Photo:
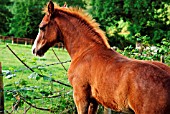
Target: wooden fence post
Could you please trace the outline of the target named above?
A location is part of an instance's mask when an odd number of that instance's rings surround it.
[[[163,55],[161,55],[160,60],[160,62],[165,63],[165,60]]]
[[[12,35],[12,44],[14,44],[14,37]]]
[[[104,114],[111,114],[111,109],[104,107]]]
[[[4,91],[3,86],[3,77],[2,70],[1,61],[0,63],[0,114],[4,114],[4,92],[3,89]]]
[[[27,44],[27,38],[25,41],[25,47]]]

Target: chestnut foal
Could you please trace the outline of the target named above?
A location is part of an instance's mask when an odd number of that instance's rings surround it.
[[[68,78],[70,82],[73,87],[73,95],[76,106],[79,114],[94,114],[97,112],[98,102],[104,106],[119,112],[123,112],[128,113],[134,112],[136,114],[170,114],[170,76],[169,67],[161,63],[135,60],[125,57],[113,50],[111,50],[104,33],[99,27],[99,26],[89,15],[84,13],[81,9],[72,8],[60,7],[56,5],[51,1],[50,1],[44,11],[46,12],[39,26],[39,32],[33,46],[33,53],[39,56],[43,56],[46,51],[57,43],[59,42],[63,42],[72,60],[68,73]]]

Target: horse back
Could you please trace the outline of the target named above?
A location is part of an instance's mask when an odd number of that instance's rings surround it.
[[[90,51],[77,59],[72,63],[71,68],[69,72],[71,75],[69,79],[74,86],[74,82],[80,85],[88,85],[88,91],[91,97],[97,100],[101,104],[114,110],[127,112],[131,109],[133,109],[135,113],[139,113],[145,108],[146,113],[150,113],[148,107],[155,112],[152,113],[161,113],[166,110],[169,111],[170,105],[170,88],[169,90],[170,82],[170,75],[162,69],[155,65],[141,61],[133,60],[134,59],[129,59],[121,55],[114,51],[110,50],[104,51]],[[156,105],[155,102],[159,102]]]
[[[170,74],[170,67],[163,63],[156,61],[145,61],[148,63],[155,65],[159,67],[165,71],[169,74]]]
[[[111,51],[103,53],[102,54],[104,55],[98,55],[94,56],[95,63],[94,61],[90,64],[94,67],[91,67],[92,70],[91,75],[92,95],[94,95],[101,104],[110,108],[115,109],[118,111],[122,110],[126,112],[130,108],[136,110],[136,112],[140,112],[142,108],[146,113],[150,113],[150,109],[153,109],[153,113],[169,113],[170,105],[170,74],[168,73],[169,67],[161,63],[157,62],[148,63],[144,61],[141,61],[127,58],[115,52],[109,52]],[[154,103],[157,102],[157,104]],[[148,107],[150,108],[149,110]]]
[[[113,57],[110,61],[109,58],[107,64],[102,63],[100,66],[96,65],[96,68],[100,68],[98,70],[91,80],[94,88],[92,92],[92,93],[97,99],[100,102],[104,105],[116,110],[119,111],[121,110],[126,111],[130,108],[134,110],[137,113],[142,111],[141,109],[147,113],[152,113],[151,110],[153,110],[153,113],[168,113],[170,108],[170,76],[166,71],[159,67],[158,66],[143,62],[125,58],[120,56],[116,57]],[[157,104],[154,103],[157,102]]]

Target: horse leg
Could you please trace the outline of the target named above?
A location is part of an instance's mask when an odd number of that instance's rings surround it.
[[[73,86],[73,95],[74,101],[76,105],[78,113],[79,114],[88,114],[88,110],[90,103],[89,101],[90,97],[88,89],[84,86]]]
[[[96,114],[97,113],[98,105],[97,101],[93,99],[92,99],[89,106],[88,113],[89,114]]]

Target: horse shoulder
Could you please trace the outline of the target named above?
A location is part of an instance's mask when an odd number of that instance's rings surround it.
[[[84,57],[80,57],[76,59],[73,59],[70,65],[68,72],[68,78],[71,84],[71,86],[74,82],[79,83],[87,83],[88,79],[87,79],[89,74],[90,73],[86,71],[88,71],[90,67],[89,60],[84,59]]]

